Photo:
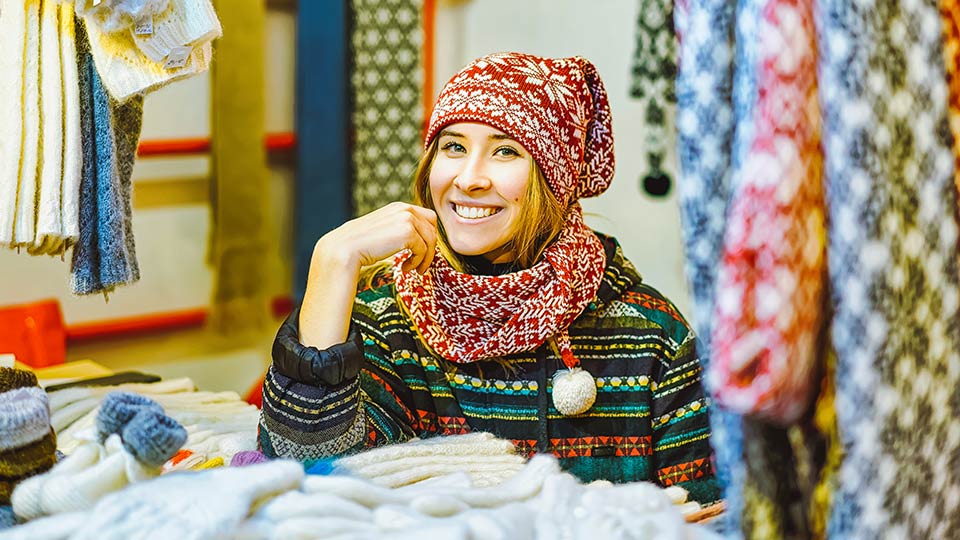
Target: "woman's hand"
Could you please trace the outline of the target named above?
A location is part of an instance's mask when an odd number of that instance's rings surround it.
[[[404,249],[410,249],[413,254],[403,265],[404,271],[413,268],[422,273],[428,269],[433,259],[437,237],[437,216],[432,210],[403,203],[395,202],[346,223],[326,234],[317,241],[312,257],[306,289],[299,317],[300,339],[303,344],[323,349],[345,341],[347,337],[355,294],[361,267],[378,262]]]
[[[428,269],[434,256],[437,237],[437,216],[433,210],[400,202],[394,202],[370,213],[347,222],[322,237],[315,246],[314,261],[327,260],[336,264],[360,267],[370,265],[389,257],[404,249],[411,249],[412,255],[403,265],[404,270],[415,268],[421,274]]]

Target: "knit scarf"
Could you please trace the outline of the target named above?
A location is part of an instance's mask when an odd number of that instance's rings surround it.
[[[568,212],[565,225],[558,237],[545,251],[541,260],[531,268],[499,276],[472,275],[458,272],[438,253],[427,272],[401,271],[401,265],[412,255],[407,249],[394,256],[394,276],[398,298],[409,313],[420,334],[435,353],[452,362],[467,363],[535,349],[553,335],[565,366],[571,368],[579,365],[571,350],[567,328],[596,295],[605,267],[605,256],[601,242],[584,223],[580,204],[574,204]]]

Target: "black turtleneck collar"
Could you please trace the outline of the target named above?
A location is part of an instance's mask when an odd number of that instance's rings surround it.
[[[474,275],[497,276],[506,274],[520,270],[519,266],[513,261],[505,263],[493,263],[482,256],[463,256],[462,259],[465,263],[467,272]]]

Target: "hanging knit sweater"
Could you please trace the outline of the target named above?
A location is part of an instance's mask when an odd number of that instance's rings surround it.
[[[297,310],[283,323],[273,347],[273,362],[264,384],[259,443],[264,454],[308,461],[346,454],[366,448],[435,434],[448,435],[482,430],[513,441],[522,453],[549,452],[560,458],[561,466],[586,481],[605,479],[616,482],[653,481],[663,486],[680,485],[696,500],[705,504],[719,499],[719,489],[713,474],[707,402],[701,384],[701,368],[692,331],[671,303],[641,279],[614,239],[601,236],[608,261],[599,293],[569,328],[573,351],[597,382],[597,401],[585,414],[567,417],[552,407],[550,380],[563,363],[547,343],[531,352],[508,355],[499,361],[453,364],[431,353],[397,305],[393,283],[387,282],[360,292],[356,298],[348,341],[320,352],[298,341]]]

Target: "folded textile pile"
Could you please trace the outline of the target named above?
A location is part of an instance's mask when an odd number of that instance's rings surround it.
[[[583,483],[561,469],[552,455],[537,455],[497,485],[476,486],[468,473],[424,475],[424,480],[393,488],[348,473],[344,463],[335,463],[330,475],[305,475],[301,464],[283,459],[246,466],[167,474],[103,497],[92,510],[39,519],[0,534],[4,540],[115,538],[247,539],[280,538],[400,539],[405,538],[484,539],[673,539],[688,540],[717,538],[712,532],[684,521],[683,489],[662,489],[650,483],[612,484],[608,482]],[[464,441],[451,437],[413,443],[401,452],[400,462],[432,445],[460,450],[470,445],[486,446],[493,440],[486,436],[468,436]],[[354,456],[353,466],[360,470],[372,465],[366,458],[390,460],[381,449]],[[472,457],[464,453],[464,467]]]
[[[163,468],[165,471],[228,464],[235,453],[257,449],[256,434],[259,411],[256,407],[245,402],[234,392],[199,392],[188,377],[152,383],[136,383],[107,387],[73,387],[49,393],[52,413],[52,423],[58,434],[60,451],[69,455],[87,440],[77,436],[95,425],[99,406],[106,395],[114,391],[131,392],[149,398],[159,404],[168,416],[184,426],[188,435],[187,440]]]

